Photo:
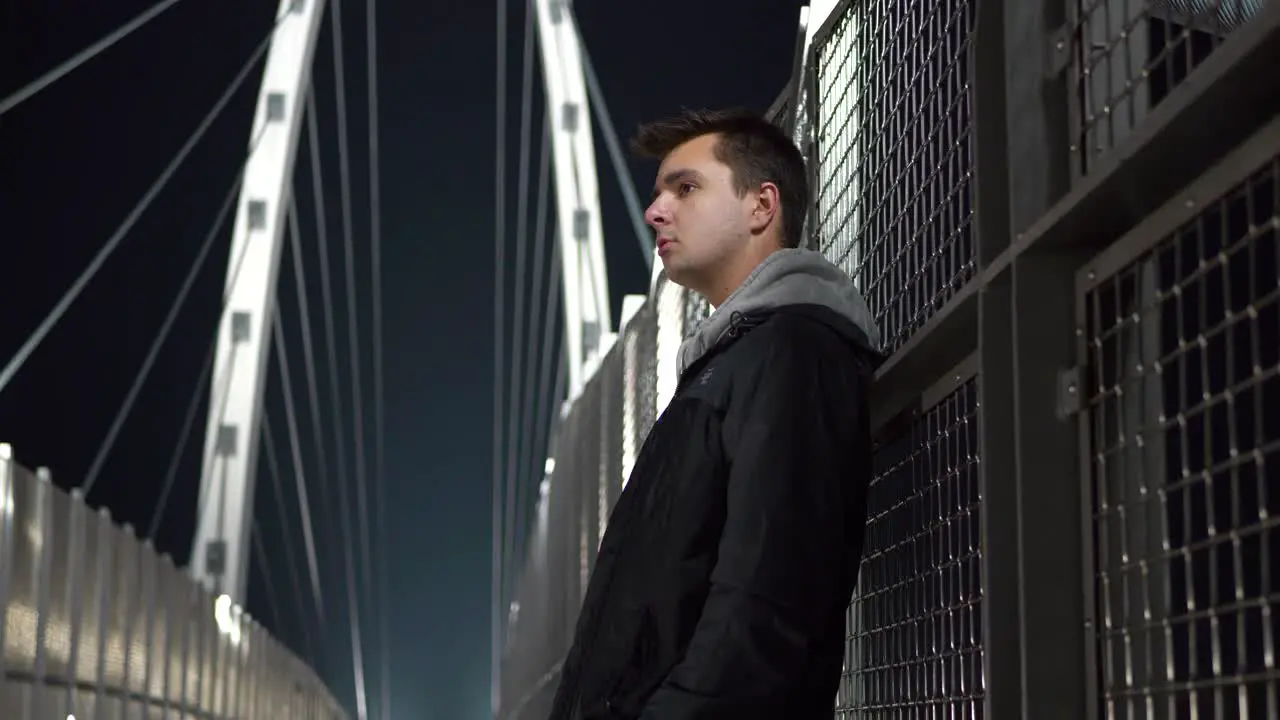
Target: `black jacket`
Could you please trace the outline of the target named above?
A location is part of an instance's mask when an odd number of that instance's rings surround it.
[[[865,497],[871,471],[866,395],[872,374],[874,331],[859,297],[852,306],[812,291],[814,254],[788,251],[762,268],[712,316],[717,319],[684,343],[680,387],[648,436],[605,532],[553,707],[551,720],[830,719],[842,666],[846,610],[856,581],[865,524]]]

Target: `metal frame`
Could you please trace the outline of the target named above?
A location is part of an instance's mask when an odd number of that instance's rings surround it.
[[[533,0],[535,11],[551,135],[555,175],[555,184],[565,320],[565,351],[568,361],[568,398],[578,398],[589,376],[587,362],[600,354],[604,334],[613,328],[601,223],[597,173],[590,111],[576,21],[560,0]]]
[[[13,520],[15,513],[14,484],[16,473],[16,465],[12,446],[6,443],[0,443],[0,608],[7,608],[9,603],[12,568],[13,544]],[[0,622],[0,649],[7,648],[6,639],[7,622]]]
[[[851,5],[863,0],[813,0],[810,4],[809,29],[808,33],[810,52],[826,43],[834,29]]]
[[[1077,272],[1077,292],[1083,301],[1084,295],[1130,264],[1165,237],[1202,213],[1206,202],[1215,200],[1227,189],[1246,180],[1259,166],[1260,160],[1280,154],[1280,116],[1276,116],[1209,169],[1172,196],[1145,220],[1094,257]],[[1077,310],[1083,311],[1083,304]]]
[[[247,160],[229,256],[242,259],[229,265],[225,289],[228,308],[219,321],[210,407],[203,451],[200,497],[192,562],[189,571],[198,582],[241,603],[245,600],[260,421],[270,343],[270,319],[275,310],[275,295],[289,196],[313,54],[325,6],[324,0],[280,0],[277,25],[266,62],[250,135],[258,143]]]

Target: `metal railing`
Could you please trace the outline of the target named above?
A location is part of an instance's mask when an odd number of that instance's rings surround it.
[[[1273,579],[1280,555],[1280,250],[1280,3],[1257,0],[842,0],[818,24],[786,99],[774,104],[813,166],[815,203],[808,223],[816,246],[851,273],[866,295],[891,355],[877,375],[871,406],[877,441],[864,562],[849,614],[845,670],[833,710],[835,718],[996,718],[1149,720],[1280,717],[1279,594]],[[662,280],[627,328],[600,371],[623,376],[591,385],[562,425],[538,540],[530,543],[504,673],[503,718],[543,719],[573,627],[561,618],[552,631],[531,605],[575,617],[584,578],[555,575],[556,552],[591,557],[581,533],[568,537],[573,499],[615,479],[570,458],[613,448],[624,473],[673,386],[674,344],[706,310]],[[620,405],[586,396],[624,387]]]
[[[0,718],[22,720],[48,717],[110,719],[174,717],[263,719],[346,718],[343,711],[313,671],[225,598],[215,598],[128,528],[115,526],[106,510],[92,511],[78,494],[66,494],[54,486],[47,471],[30,472],[16,463],[8,446],[0,444],[0,609],[4,614],[0,629],[4,673],[0,681]]]

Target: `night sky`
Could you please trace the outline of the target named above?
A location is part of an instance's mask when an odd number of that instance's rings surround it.
[[[377,5],[383,274],[386,482],[392,717],[479,720],[489,713],[490,530],[493,350],[495,9],[491,1],[384,0]],[[134,207],[268,33],[275,2],[185,0],[121,44],[0,118],[0,364],[6,364]],[[0,392],[0,441],[12,442],[24,466],[48,466],[61,487],[76,485],[88,470],[242,164],[261,71],[255,71],[170,183],[10,386]],[[800,0],[702,0],[666,6],[581,0],[575,9],[618,131],[625,139],[640,121],[687,107],[747,106],[764,111],[788,81]],[[225,226],[88,501],[141,528],[149,526],[218,317],[231,240]],[[280,512],[262,471],[255,512],[270,556],[267,570],[254,565],[248,608],[304,657],[311,656],[337,694],[353,708],[339,532],[335,523],[321,524],[317,537],[329,617],[324,629],[311,611],[279,376],[272,360],[266,407],[288,493],[286,512],[299,587],[294,587]],[[151,0],[0,2],[0,100],[152,5]],[[365,3],[346,0],[342,5],[361,358],[366,414],[366,467],[373,468],[367,96]],[[331,25],[326,19],[314,70],[322,145],[322,170],[346,433],[352,428]],[[603,146],[597,143],[614,318],[623,294],[644,292],[648,278]],[[325,432],[333,434],[308,146],[303,135],[296,180]],[[184,564],[189,555],[208,391],[200,390],[201,406],[156,543]],[[286,251],[279,289],[309,487],[318,496],[320,477],[311,433],[292,263]],[[509,17],[507,259],[514,259],[524,3],[513,0]],[[648,196],[653,166],[637,159],[630,166],[642,198]],[[542,87],[535,81],[532,174],[536,175]],[[278,608],[274,618],[264,591],[268,574]]]

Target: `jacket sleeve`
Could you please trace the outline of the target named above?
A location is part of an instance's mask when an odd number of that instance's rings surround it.
[[[846,551],[850,523],[862,524],[865,518],[852,516],[846,501],[852,483],[867,483],[857,454],[868,446],[856,436],[866,432],[860,405],[866,403],[864,376],[849,368],[849,353],[824,351],[812,339],[761,327],[744,339],[760,360],[735,387],[724,421],[725,450],[730,462],[726,516],[708,597],[685,655],[651,697],[641,716],[644,720],[690,720],[706,718],[785,717],[801,686],[811,683],[810,668],[820,643],[830,648],[834,639],[821,635],[833,613],[841,613],[848,600],[849,575],[858,562]]]

